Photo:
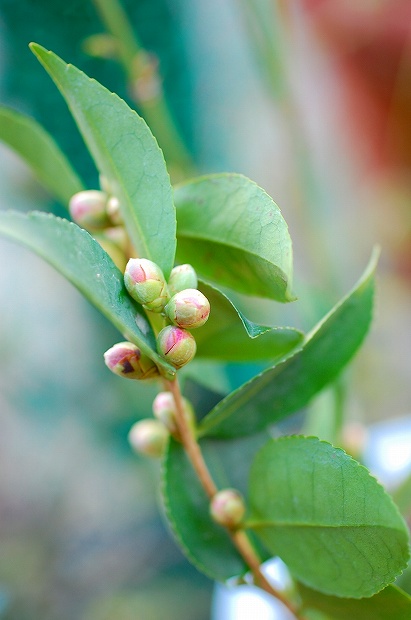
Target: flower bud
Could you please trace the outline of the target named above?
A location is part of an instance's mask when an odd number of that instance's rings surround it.
[[[190,329],[201,327],[208,319],[210,311],[210,305],[208,300],[198,289],[187,289],[174,295],[165,307],[164,311],[171,322],[179,327]]]
[[[95,232],[94,234],[95,238],[110,257],[121,272],[123,273],[128,259],[125,253],[126,244],[122,242],[122,239],[126,234],[123,228],[124,236],[121,231],[121,227],[110,227],[101,232]]]
[[[143,354],[137,346],[130,342],[120,342],[111,347],[104,355],[105,363],[112,372],[120,376],[131,379],[140,380],[152,378],[158,376],[159,372],[156,365],[147,355]]]
[[[128,437],[129,442],[133,449],[138,453],[155,458],[160,458],[162,455],[166,446],[168,437],[168,433],[164,425],[157,420],[149,419],[145,419],[137,422],[132,426],[129,432]]]
[[[196,345],[194,337],[187,331],[178,327],[172,326],[168,326],[161,330],[157,337],[157,349],[160,355],[175,367],[178,369],[186,364],[194,357],[196,350]]]
[[[114,225],[120,225],[124,224],[120,209],[120,202],[115,196],[111,196],[108,200],[106,210],[109,218]]]
[[[84,228],[92,230],[97,229],[101,229],[109,225],[109,221],[106,210],[107,195],[103,192],[98,190],[88,190],[77,193],[70,198],[69,207],[70,215],[75,222]]]
[[[179,432],[176,420],[177,410],[173,395],[171,392],[159,392],[153,402],[153,415],[164,424],[167,429],[174,437],[179,438]],[[192,429],[195,425],[195,417],[193,409],[190,403],[186,398],[182,397],[185,419]]]
[[[132,258],[128,261],[124,276],[125,285],[130,295],[137,301],[143,305],[143,307],[154,312],[161,312],[169,299],[168,288],[164,276],[160,267],[153,262],[147,259]]]
[[[177,266],[172,269],[168,282],[168,286],[170,295],[174,295],[177,293],[186,289],[196,289],[198,285],[197,275],[193,267],[189,264],[183,264]]]
[[[210,514],[213,520],[221,525],[230,528],[236,528],[241,522],[245,513],[245,504],[241,495],[237,490],[230,488],[217,492],[212,499],[210,505]]]

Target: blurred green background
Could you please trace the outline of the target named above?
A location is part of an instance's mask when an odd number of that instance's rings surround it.
[[[165,95],[178,129],[199,172],[238,171],[254,179],[270,193],[282,209],[294,242],[297,302],[285,308],[265,301],[237,300],[251,319],[272,324],[290,324],[307,330],[354,283],[364,267],[375,241],[382,246],[377,311],[373,332],[350,371],[346,400],[346,419],[366,425],[410,415],[411,199],[411,102],[410,5],[401,0],[367,2],[315,0],[288,3],[263,0],[127,0],[122,3],[144,48],[158,57]],[[125,438],[135,419],[149,415],[154,388],[131,384],[109,374],[101,355],[120,337],[58,274],[30,253],[0,238],[0,618],[6,620],[117,620],[209,619],[212,585],[184,560],[167,530],[157,504],[158,465],[133,456]],[[34,40],[71,62],[133,104],[122,67],[115,60],[92,57],[84,51],[87,37],[105,31],[92,0],[0,0],[0,103],[34,116],[54,136],[89,188],[97,187],[97,174],[61,96],[29,50],[28,43]],[[42,190],[16,155],[0,144],[0,209],[50,209],[61,215],[65,211]],[[225,373],[233,385],[247,377],[251,369],[231,366]],[[323,406],[321,399],[314,403],[309,414]]]

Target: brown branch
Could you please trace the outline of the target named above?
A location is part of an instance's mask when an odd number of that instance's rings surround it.
[[[184,411],[184,405],[177,377],[173,381],[164,380],[165,387],[172,393],[176,407],[176,421],[181,440],[187,455],[208,497],[212,499],[218,490],[206,464],[200,447],[187,421]],[[261,571],[261,562],[245,531],[240,529],[234,530],[227,528],[229,534],[235,546],[249,568],[253,575],[255,584],[281,602],[299,620],[304,620],[296,608],[282,593],[272,586]]]

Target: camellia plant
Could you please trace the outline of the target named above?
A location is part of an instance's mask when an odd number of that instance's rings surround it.
[[[182,551],[197,568],[216,581],[246,578],[282,602],[297,619],[411,619],[411,598],[392,583],[405,568],[409,558],[408,529],[393,501],[367,469],[338,447],[314,437],[295,435],[272,438],[271,427],[305,406],[322,389],[333,382],[359,348],[369,328],[372,316],[376,252],[355,287],[307,334],[288,327],[269,327],[251,322],[236,307],[228,291],[283,302],[292,302],[292,248],[287,226],[277,205],[259,186],[240,174],[218,174],[196,178],[172,188],[163,155],[145,122],[117,96],[37,43],[30,47],[62,92],[100,174],[101,189],[86,189],[50,136],[35,122],[7,109],[0,112],[0,137],[24,157],[47,188],[68,207],[72,221],[41,212],[23,214],[11,211],[0,212],[0,233],[32,249],[56,268],[92,302],[123,335],[103,356],[107,367],[120,377],[138,381],[152,381],[158,385],[151,418],[135,422],[128,437],[135,451],[162,459],[162,497],[168,522]],[[200,421],[180,385],[179,377],[194,358],[218,365],[227,362],[259,362],[265,369],[219,401]],[[265,575],[261,565],[271,557],[280,557],[288,569],[294,586],[278,590]]]

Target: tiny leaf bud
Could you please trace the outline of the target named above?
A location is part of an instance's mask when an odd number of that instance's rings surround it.
[[[178,369],[185,365],[194,357],[196,350],[196,345],[194,337],[186,330],[175,326],[167,326],[161,330],[157,337],[157,349],[160,355],[166,359],[170,363]]]
[[[217,492],[212,499],[210,505],[210,514],[213,520],[221,525],[230,528],[236,528],[241,522],[245,513],[245,503],[240,493],[234,489],[229,488]]]
[[[152,378],[158,376],[159,372],[156,365],[147,355],[143,354],[137,346],[130,342],[120,342],[111,347],[104,355],[105,363],[112,372],[120,376],[131,379],[140,380]]]
[[[189,264],[184,264],[176,266],[172,269],[168,283],[170,295],[174,295],[177,293],[186,289],[196,289],[198,285],[197,275],[193,267]]]
[[[155,458],[160,458],[164,451],[168,437],[168,432],[162,423],[157,420],[149,419],[145,419],[137,422],[132,426],[129,432],[128,437],[129,442],[133,449],[138,453]]]
[[[106,210],[107,195],[103,192],[98,190],[88,190],[79,192],[72,196],[69,203],[69,209],[71,217],[76,223],[85,228],[90,230],[101,229],[109,225],[109,221]]]
[[[108,196],[112,195],[112,189],[108,180],[104,175],[100,174],[99,177],[99,182],[101,190],[107,194]]]
[[[130,295],[137,301],[143,305],[143,307],[154,312],[162,312],[164,307],[169,299],[168,288],[162,271],[158,265],[147,259],[132,258],[128,261],[124,276],[125,285]]]
[[[111,258],[120,271],[124,271],[128,259],[125,252],[126,247],[126,243],[123,243],[123,238],[126,234],[122,227],[110,227],[101,232],[95,232],[94,237]]]
[[[210,305],[208,300],[198,289],[186,289],[174,295],[165,307],[165,313],[171,322],[179,327],[190,329],[201,327],[208,319],[210,311]]]
[[[161,421],[172,435],[178,439],[179,437],[179,433],[176,418],[177,412],[174,398],[171,392],[159,392],[153,402],[153,413],[156,418]],[[193,429],[195,425],[195,418],[193,409],[190,403],[186,398],[182,397],[182,400],[184,408],[184,415],[186,420]]]

